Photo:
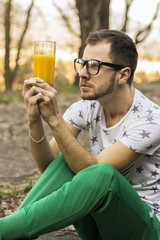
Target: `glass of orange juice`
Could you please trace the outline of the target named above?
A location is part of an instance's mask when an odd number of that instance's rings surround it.
[[[52,84],[54,80],[55,61],[56,46],[56,42],[52,41],[35,41],[34,44],[34,77],[38,77],[42,79],[49,84]]]

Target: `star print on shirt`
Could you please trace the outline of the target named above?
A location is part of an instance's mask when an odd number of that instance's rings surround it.
[[[78,127],[79,129],[79,126],[71,119],[68,121],[72,124],[70,125],[74,125]]]
[[[140,173],[144,170],[141,165],[139,168],[136,168],[136,172]]]
[[[159,107],[155,105],[154,106],[153,108],[157,110],[158,108],[159,110]]]
[[[152,186],[152,190],[154,191],[155,194],[158,190],[157,186],[153,187]]]
[[[139,107],[134,105],[134,108],[132,110],[134,113],[139,111],[138,108]]]
[[[117,140],[115,138],[113,141],[113,144],[117,142]]]
[[[126,137],[124,136],[128,137],[130,135],[126,133],[128,132],[126,131],[123,133],[123,137]]]
[[[103,130],[106,135],[110,135],[109,134],[107,130]]]
[[[151,178],[152,176],[156,177],[159,173],[155,170],[153,173],[151,170]]]
[[[97,136],[93,136],[91,140],[92,142],[93,145],[95,142],[99,142],[97,140]]]
[[[83,118],[82,111],[79,111],[79,117]]]
[[[96,121],[96,124],[99,120],[100,122],[100,116],[98,114],[96,118],[93,119]]]
[[[146,137],[147,138],[151,138],[148,136],[152,133],[150,132],[147,133],[144,129],[142,133],[139,134],[142,135],[142,139],[144,139]]]
[[[152,116],[148,116],[146,120],[146,122],[150,122],[150,124],[153,120],[153,117]]]
[[[143,182],[141,185],[142,187],[146,187],[147,186],[147,182]]]
[[[91,104],[91,108],[95,108],[96,103],[95,102]]]
[[[147,147],[147,149],[151,149],[153,147],[152,143],[151,145]]]
[[[160,167],[160,164],[156,163],[155,162],[155,167],[158,168]]]
[[[147,111],[149,114],[150,115],[153,111],[149,109]]]
[[[129,147],[132,151],[136,151],[138,149],[136,149],[131,146]]]
[[[146,199],[146,197],[144,196],[140,196],[141,198]]]
[[[104,149],[100,149],[100,150],[97,154],[97,155],[101,153]]]
[[[87,121],[87,127],[90,128],[91,128],[91,122]]]

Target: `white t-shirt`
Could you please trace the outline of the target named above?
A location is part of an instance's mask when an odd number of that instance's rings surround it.
[[[92,152],[95,156],[104,149],[113,144],[119,140],[126,146],[136,152],[142,153],[142,155],[129,166],[121,171],[121,173],[131,184],[138,193],[142,200],[151,206],[154,210],[158,218],[160,219],[160,107],[148,99],[139,91],[136,88],[133,103],[131,107],[127,113],[118,123],[107,129],[103,109],[98,101],[81,100],[75,103],[65,112],[64,117],[65,120],[74,126],[82,130],[88,130],[90,135],[90,144]]]

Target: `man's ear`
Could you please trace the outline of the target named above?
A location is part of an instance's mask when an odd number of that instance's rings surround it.
[[[123,84],[127,82],[131,74],[131,69],[128,67],[124,67],[126,68],[121,69],[119,72],[118,84]]]

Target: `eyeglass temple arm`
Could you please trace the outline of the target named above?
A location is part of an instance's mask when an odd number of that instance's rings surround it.
[[[110,63],[101,62],[101,65],[103,65],[111,67],[118,70],[119,69],[125,68],[124,67],[124,66],[116,64]]]

